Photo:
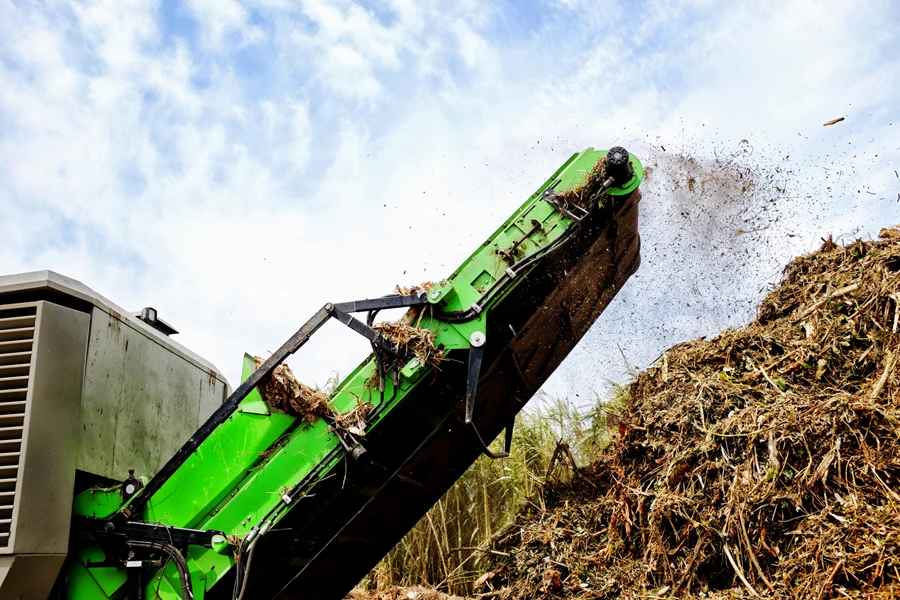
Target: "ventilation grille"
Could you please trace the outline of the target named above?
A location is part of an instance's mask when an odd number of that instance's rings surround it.
[[[22,307],[13,309],[0,309],[0,548],[7,547],[10,539],[13,507],[15,498],[25,419],[27,393],[31,368],[33,343],[35,335],[36,307]]]

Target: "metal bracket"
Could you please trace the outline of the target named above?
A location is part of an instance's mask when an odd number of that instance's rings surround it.
[[[468,428],[478,442],[482,453],[489,458],[494,459],[506,458],[510,456],[513,437],[514,425],[515,416],[512,418],[505,428],[504,449],[502,452],[493,452],[485,442],[474,424],[468,424]]]
[[[386,350],[405,359],[404,353],[399,353],[376,332],[352,317],[347,313],[384,309],[428,305],[426,293],[408,296],[396,295],[335,304],[327,303],[255,371],[251,374],[172,457],[122,511],[126,518],[139,513],[148,501],[214,430],[237,410],[240,403],[259,383],[290,356],[300,349],[331,317],[343,316],[343,322],[373,341],[373,334],[387,345]]]
[[[553,188],[549,188],[544,191],[542,196],[545,201],[558,210],[565,216],[573,221],[580,223],[587,215],[589,211],[579,206],[570,206],[563,202],[560,197]],[[569,210],[570,207],[576,210],[581,214],[576,214]]]
[[[350,313],[359,312],[366,312],[372,310],[383,310],[406,307],[421,306],[429,303],[425,292],[417,295],[393,295],[380,298],[338,303],[333,306],[338,310]]]
[[[87,533],[99,540],[139,540],[151,542],[165,542],[177,547],[184,547],[190,545],[194,545],[212,548],[213,537],[217,535],[224,536],[224,532],[215,530],[203,530],[172,527],[163,525],[132,521],[127,521],[123,523],[114,523],[110,520],[84,516],[74,516],[71,524],[74,531]]]
[[[467,382],[465,404],[465,425],[471,425],[473,419],[475,399],[484,351],[484,346],[486,338],[483,332],[476,331],[471,334],[469,339],[470,345],[467,378]]]
[[[339,441],[341,445],[350,457],[357,461],[361,459],[367,454],[367,450],[359,440],[349,432],[336,425],[331,418],[329,424]]]
[[[492,451],[484,441],[473,422],[475,400],[484,352],[486,337],[483,332],[475,331],[470,336],[469,340],[470,344],[465,403],[465,412],[464,421],[465,425],[477,440],[483,453],[491,459],[505,458],[510,455],[512,440],[514,419],[506,426],[505,447],[503,452],[497,453]]]
[[[358,333],[380,348],[394,355],[407,362],[415,357],[412,354],[399,348],[385,338],[377,331],[334,305],[331,315],[337,320]]]

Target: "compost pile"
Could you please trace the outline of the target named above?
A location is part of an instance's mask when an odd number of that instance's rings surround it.
[[[900,378],[895,367],[900,348],[900,228],[881,231],[882,240],[840,247],[829,238],[821,249],[788,265],[783,283],[761,303],[757,320],[746,327],[674,347],[631,385],[629,404],[615,423],[615,438],[595,464],[576,472],[570,481],[547,486],[494,544],[492,569],[481,578],[481,593],[498,598],[733,597],[795,597],[826,598],[900,595]]]
[[[262,380],[258,388],[262,397],[272,407],[294,416],[301,417],[313,424],[317,418],[326,416],[331,414],[328,395],[323,391],[308,386],[298,381],[286,363],[282,363],[270,374]],[[257,370],[265,360],[255,356]]]
[[[375,592],[369,592],[362,590],[353,590],[344,600],[463,600],[463,598],[456,596],[452,596],[419,586],[414,587],[393,587],[386,590]]]

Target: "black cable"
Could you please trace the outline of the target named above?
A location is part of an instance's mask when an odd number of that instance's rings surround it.
[[[246,550],[245,545],[245,540],[242,540],[238,547],[238,550],[236,554],[235,567],[235,579],[233,587],[232,598],[236,598],[239,592],[241,584],[243,571],[242,568],[243,557]]]
[[[575,233],[581,228],[581,221],[575,220],[575,226],[567,230],[563,235],[548,246],[538,250],[509,267],[484,293],[475,303],[482,307],[490,301],[496,293],[502,290],[513,278],[509,276],[509,271],[516,273],[528,267],[538,260],[558,250],[572,240]],[[457,311],[438,312],[437,317],[445,322],[454,323],[467,321],[478,315],[471,307]],[[612,187],[614,180],[610,176],[590,198],[589,204],[593,205],[593,200],[602,195]]]
[[[259,544],[258,539],[252,545],[249,551],[246,565],[244,568],[244,572],[243,581],[240,592],[236,599],[237,600],[243,600],[245,594],[247,589],[247,583],[252,562],[256,549]]]
[[[172,559],[178,573],[182,591],[183,600],[193,600],[194,597],[191,588],[187,563],[183,555],[172,545],[165,542],[148,541],[140,540],[129,540],[128,545],[133,547],[161,551],[165,553]]]
[[[501,274],[500,278],[475,302],[480,306],[487,304],[495,295],[514,279],[508,275],[508,270],[515,272],[525,269],[538,260],[558,250],[574,239],[574,235],[580,228],[580,224],[577,224],[548,246],[537,251],[514,264]],[[458,311],[437,312],[436,317],[440,320],[451,323],[455,323],[467,321],[478,315],[471,307],[470,308]]]

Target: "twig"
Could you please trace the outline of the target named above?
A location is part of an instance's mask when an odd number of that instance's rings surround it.
[[[894,300],[895,306],[894,316],[892,328],[892,333],[897,333],[898,327],[898,319],[900,319],[900,299],[896,294],[892,294],[890,297]]]
[[[727,558],[731,565],[742,582],[754,597],[759,597],[759,595],[747,580],[739,566],[737,565],[727,544],[724,544],[724,550]]]
[[[745,355],[747,360],[752,365],[756,367],[758,371],[763,375],[766,380],[780,395],[785,396],[785,392],[773,381],[765,370],[761,365],[756,365],[749,356]]]
[[[870,398],[872,400],[876,400],[878,397],[887,381],[894,366],[894,355],[892,351],[887,351],[886,355],[884,372],[874,386]]]
[[[695,565],[705,545],[707,533],[704,529],[699,536],[691,558],[679,581],[675,586],[672,592],[674,596],[678,596],[685,584],[689,581],[692,576]]]
[[[511,554],[504,552],[492,550],[482,547],[459,547],[450,549],[448,553],[470,550],[478,552],[493,554],[499,556],[507,557]]]
[[[795,318],[795,322],[799,321],[815,311],[830,300],[843,296],[857,290],[859,286],[858,283],[854,283],[839,289],[813,304],[803,311],[799,316]]]
[[[873,474],[875,478],[890,496],[894,498],[894,500],[900,502],[900,497],[897,493],[890,489],[882,479],[878,476],[877,472],[874,467],[870,467]]]
[[[823,457],[814,471],[809,481],[806,485],[807,489],[812,487],[819,479],[823,479],[823,486],[825,483],[825,477],[827,477],[827,473],[841,445],[841,438],[837,436],[832,447]]]
[[[837,395],[832,398],[826,401],[817,404],[812,406],[799,415],[799,419],[804,419],[813,413],[817,413],[822,411],[826,407],[835,402],[839,400],[845,399],[848,397],[846,396]]]
[[[723,438],[737,438],[753,436],[770,431],[776,428],[777,425],[773,425],[757,430],[745,433],[725,434],[712,431],[701,427],[695,424],[693,424],[695,428],[705,434]]]
[[[817,597],[817,600],[821,600],[824,596],[826,592],[833,583],[834,578],[839,569],[844,565],[844,560],[840,560],[834,567],[830,572],[828,578],[824,581]]]
[[[738,513],[738,515],[741,527],[741,531],[743,539],[746,545],[749,557],[755,568],[758,574],[769,590],[774,591],[774,589],[772,585],[765,576],[763,571],[753,552],[753,549],[750,542],[743,516],[743,510]]]

